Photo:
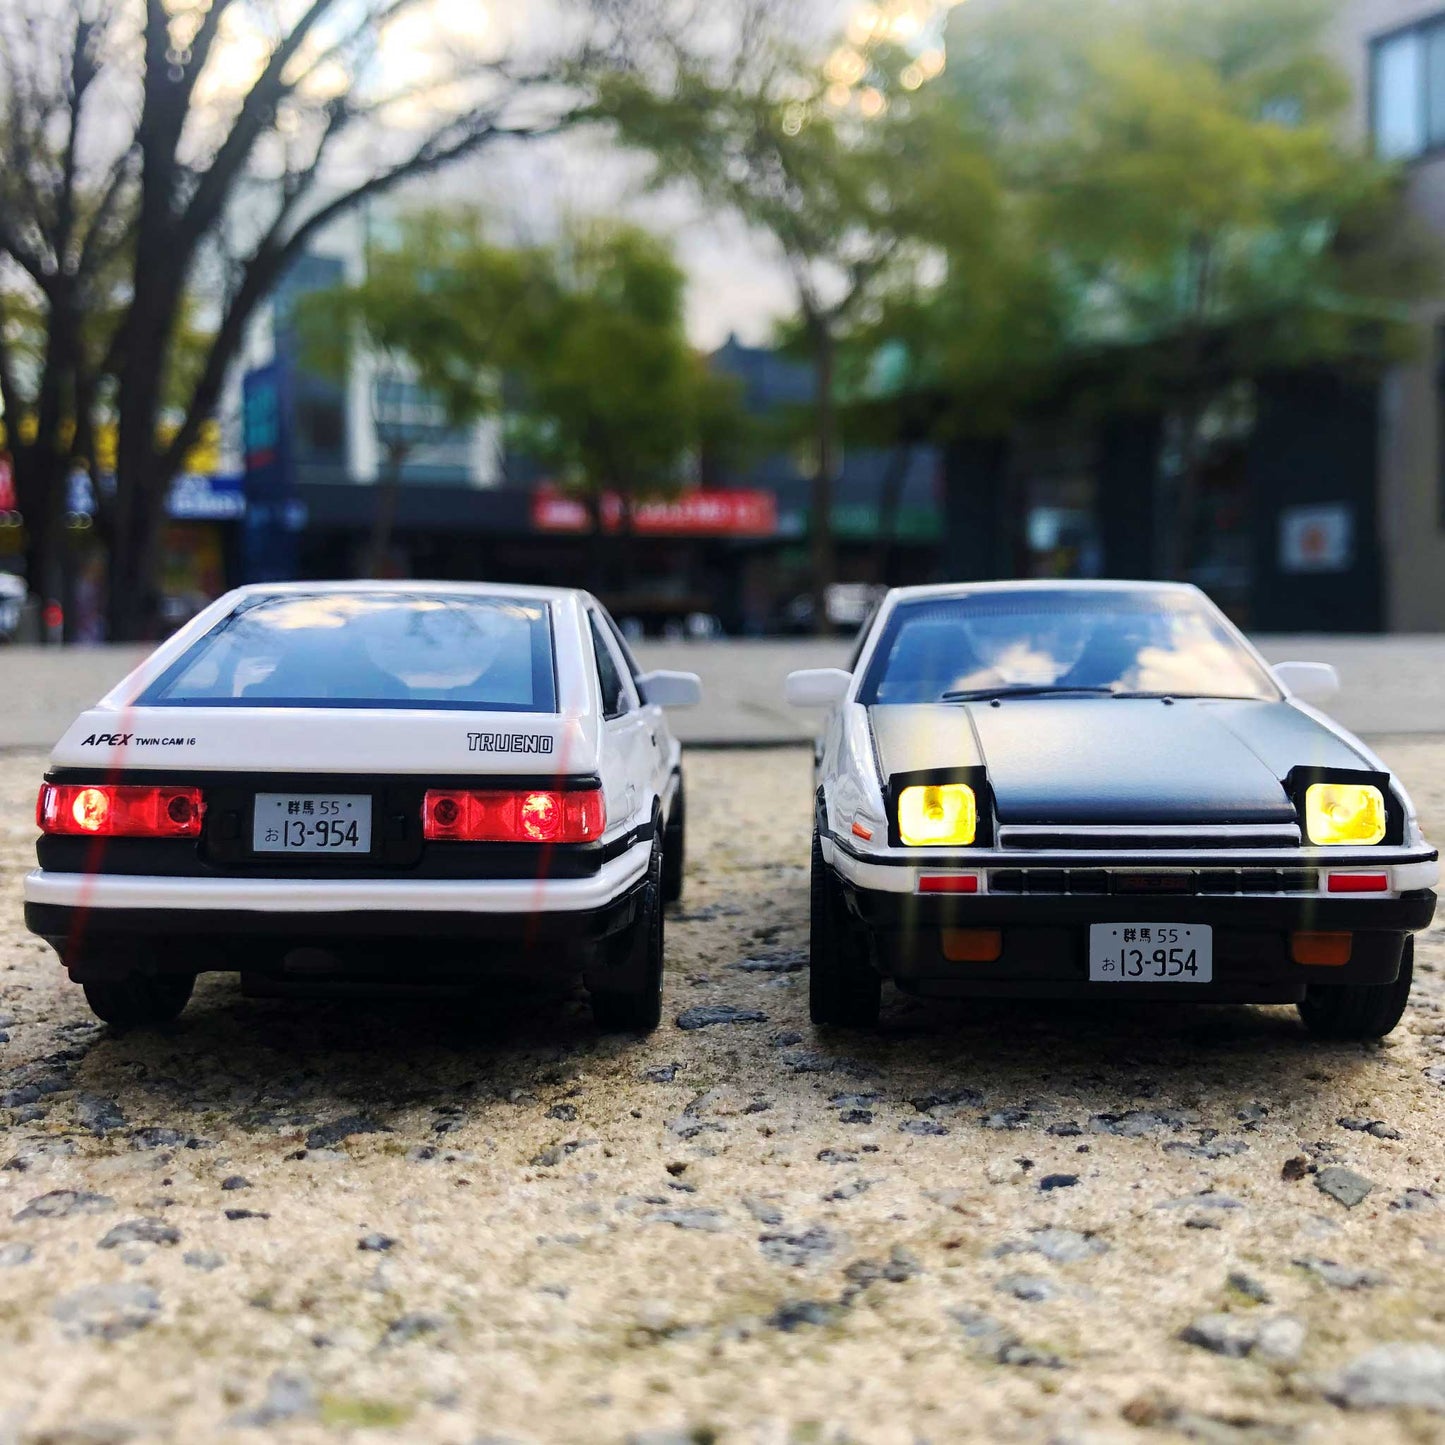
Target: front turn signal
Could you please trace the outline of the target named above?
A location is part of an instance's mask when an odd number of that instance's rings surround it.
[[[952,783],[907,787],[900,793],[898,803],[898,823],[900,840],[907,846],[968,846],[974,843],[977,832],[977,805],[974,790],[966,784]]]
[[[1372,785],[1338,782],[1313,784],[1307,788],[1305,801],[1306,831],[1311,842],[1322,846],[1379,844],[1386,837],[1386,819],[1384,798],[1380,789]]]

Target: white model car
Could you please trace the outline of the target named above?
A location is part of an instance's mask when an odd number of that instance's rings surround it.
[[[1175,998],[1205,1002],[1295,1004],[1311,1033],[1332,1038],[1380,1038],[1399,1022],[1412,985],[1413,935],[1432,921],[1439,864],[1401,784],[1366,746],[1308,704],[1338,688],[1332,667],[1301,662],[1271,667],[1201,592],[1183,584],[986,583],[893,591],[861,638],[853,670],[794,673],[787,687],[793,703],[833,708],[818,753],[812,886],[811,1001],[815,1023],[864,1026],[878,1022],[881,976],[918,995],[1044,998]]]
[[[53,752],[37,806],[39,867],[24,882],[26,925],[53,946],[99,1016],[121,1028],[168,1020],[184,1009],[199,971],[235,970],[264,982],[298,962],[409,983],[469,981],[485,974],[582,976],[600,1027],[646,1031],[661,1017],[664,903],[681,894],[685,820],[681,753],[662,708],[697,703],[701,685],[691,673],[640,673],[606,610],[582,591],[480,585],[370,583],[261,585],[232,592],[207,608],[70,727]]]

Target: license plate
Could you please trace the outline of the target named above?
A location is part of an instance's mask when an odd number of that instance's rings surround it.
[[[1212,927],[1199,925],[1129,924],[1092,924],[1089,943],[1089,981],[1102,983],[1203,984],[1212,982]]]
[[[372,801],[370,795],[318,795],[258,794],[255,799],[252,851],[259,853],[364,853],[371,851],[371,823]]]

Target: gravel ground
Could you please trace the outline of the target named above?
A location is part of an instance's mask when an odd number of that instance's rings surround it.
[[[0,758],[0,1124],[0,1442],[200,1441],[252,1432],[287,1441],[783,1442],[1432,1441],[1445,1437],[1445,933],[1423,939],[1414,1011],[1383,1047],[1312,1045],[1288,1011],[891,1004],[880,1038],[817,1034],[805,1019],[807,753],[695,754],[689,764],[693,856],[685,908],[670,921],[668,1023],[647,1043],[597,1038],[579,1000],[418,1004],[245,999],[232,978],[205,979],[181,1023],[165,1035],[110,1037],[20,923],[19,878],[29,863],[36,754]],[[1382,744],[1445,838],[1445,743],[1411,737]]]

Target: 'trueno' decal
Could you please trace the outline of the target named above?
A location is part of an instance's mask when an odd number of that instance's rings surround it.
[[[555,740],[551,735],[485,733],[473,732],[468,734],[469,751],[476,753],[500,752],[530,754],[552,754]]]

